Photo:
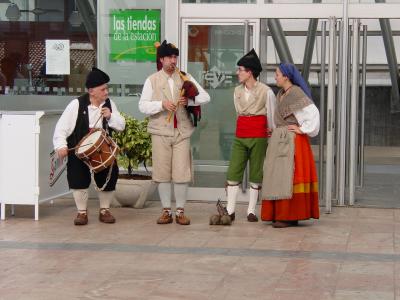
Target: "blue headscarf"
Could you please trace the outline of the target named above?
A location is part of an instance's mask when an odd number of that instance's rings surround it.
[[[295,85],[299,86],[310,99],[312,99],[311,92],[311,91],[308,85],[298,70],[293,64],[289,63],[279,63],[279,68],[283,75],[289,78],[290,81]]]

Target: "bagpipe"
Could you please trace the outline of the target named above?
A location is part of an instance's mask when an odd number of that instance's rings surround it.
[[[183,83],[180,92],[180,97],[185,97],[194,101],[196,96],[200,94],[196,86],[189,78],[186,73],[176,68],[175,70],[179,75]],[[196,127],[198,122],[201,118],[201,105],[195,106],[190,106],[186,105],[185,108],[194,126]],[[156,41],[155,45],[157,52],[156,60],[157,70],[158,71],[162,69],[162,64],[159,57],[158,52],[158,48],[160,45],[160,43]],[[170,122],[175,112],[170,112],[167,118],[167,121]]]

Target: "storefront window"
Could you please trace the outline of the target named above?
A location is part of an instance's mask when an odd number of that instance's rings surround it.
[[[94,65],[107,72],[110,76],[109,92],[112,99],[117,102],[124,112],[140,117],[137,105],[145,78],[156,70],[154,42],[164,39],[165,0],[137,1],[55,0],[17,0],[13,1],[0,1],[0,110],[32,110],[63,109],[72,98],[85,92],[85,77]],[[54,51],[53,45],[59,50],[63,49],[62,54],[51,57],[49,50]]]
[[[0,3],[1,18],[0,25],[0,66],[1,70],[0,77],[0,93],[4,95],[37,94],[63,95],[78,93],[84,91],[84,79],[90,68],[96,64],[97,40],[97,21],[95,7],[91,5],[97,1],[84,1],[46,0],[28,1],[20,0],[12,3]],[[69,62],[69,70],[63,75],[54,75],[46,69],[46,40],[68,41],[61,46],[67,46],[71,49],[68,54]]]
[[[182,0],[182,3],[203,3],[201,4],[210,3],[210,4],[217,3],[256,3],[256,0]]]

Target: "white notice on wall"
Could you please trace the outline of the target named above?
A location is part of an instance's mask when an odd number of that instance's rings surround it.
[[[70,40],[46,40],[46,75],[70,75]]]

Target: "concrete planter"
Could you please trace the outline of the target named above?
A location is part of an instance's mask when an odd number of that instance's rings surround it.
[[[124,206],[138,208],[144,208],[145,203],[148,199],[154,192],[156,188],[156,184],[153,183],[151,179],[127,179],[119,178],[117,182],[115,193],[115,198],[112,204],[113,207]]]

